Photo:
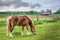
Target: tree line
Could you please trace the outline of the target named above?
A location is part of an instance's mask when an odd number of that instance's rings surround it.
[[[5,14],[5,16],[14,15],[41,15],[44,11],[44,10],[39,12],[31,10],[32,11],[27,11],[23,12],[25,11],[20,11],[14,12],[12,11],[0,12],[0,16],[4,16]],[[55,10],[57,11],[52,14],[60,14],[60,7],[58,10]],[[48,9],[47,12],[50,12],[48,11],[52,12],[52,11]]]

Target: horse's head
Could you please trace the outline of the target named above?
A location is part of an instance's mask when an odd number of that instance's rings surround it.
[[[35,26],[32,26],[31,28],[31,32],[33,33],[34,36],[36,34],[35,30]]]

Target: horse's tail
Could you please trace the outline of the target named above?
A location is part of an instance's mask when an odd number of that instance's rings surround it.
[[[9,33],[9,27],[11,26],[11,22],[10,21],[11,17],[10,15],[7,19],[7,24],[6,29],[6,33],[7,37]]]

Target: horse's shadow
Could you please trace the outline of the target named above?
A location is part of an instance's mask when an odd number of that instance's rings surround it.
[[[19,36],[20,34],[21,36],[21,32],[14,32],[13,35]]]
[[[21,32],[14,32],[13,35],[16,36],[22,37],[26,37],[30,36],[29,37],[34,35],[29,34],[31,35],[21,35]]]

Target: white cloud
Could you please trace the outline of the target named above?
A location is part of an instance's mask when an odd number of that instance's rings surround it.
[[[20,7],[15,10],[19,11],[28,11],[33,10],[29,7]]]
[[[2,10],[0,10],[1,11],[28,11],[33,10],[29,7],[20,7],[15,9],[13,6],[8,7],[4,6]]]
[[[14,4],[16,8],[21,7],[26,7],[30,6],[31,8],[40,7],[40,4],[36,3],[37,4],[31,4],[27,2],[25,2],[21,0],[0,0],[0,6],[9,6]]]

